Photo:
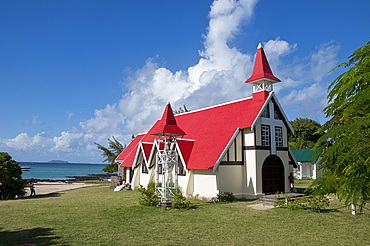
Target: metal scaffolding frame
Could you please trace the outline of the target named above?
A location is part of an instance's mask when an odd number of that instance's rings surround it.
[[[164,136],[158,140],[159,145],[164,142],[164,150],[159,149],[156,156],[156,172],[155,187],[156,193],[160,198],[162,204],[168,205],[172,203],[171,197],[175,197],[172,191],[174,189],[177,193],[178,185],[178,155],[175,149],[171,150],[170,145],[175,146],[176,144],[176,137],[166,137]],[[174,175],[174,180],[172,180],[172,172],[174,170]],[[172,181],[174,184],[172,187]]]

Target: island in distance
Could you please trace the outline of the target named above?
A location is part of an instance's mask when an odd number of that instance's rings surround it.
[[[52,161],[48,161],[48,163],[70,163],[68,161],[58,160],[50,160]]]

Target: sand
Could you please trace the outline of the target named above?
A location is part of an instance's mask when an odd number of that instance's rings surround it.
[[[38,182],[34,184],[36,195],[43,195],[47,194],[63,192],[63,191],[70,190],[87,187],[101,185],[99,184],[74,183],[54,182]],[[28,193],[24,196],[29,196],[30,192],[30,190],[27,186],[26,191]]]

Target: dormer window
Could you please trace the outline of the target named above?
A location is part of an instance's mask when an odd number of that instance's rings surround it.
[[[269,118],[269,109],[268,104],[267,106],[264,110],[261,116],[265,118]]]

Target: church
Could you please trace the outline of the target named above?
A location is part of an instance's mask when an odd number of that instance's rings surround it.
[[[281,81],[273,75],[261,44],[258,47],[252,75],[244,82],[253,86],[253,93],[251,97],[176,115],[173,114],[170,104],[166,106],[163,116],[146,133],[137,135],[132,141],[116,159],[119,164],[119,175],[136,190],[141,184],[145,187],[150,181],[154,181],[157,167],[161,173],[160,166],[156,167],[156,153],[165,147],[156,134],[159,128],[167,129],[178,132],[175,142],[169,147],[178,153],[178,167],[176,168],[178,184],[186,196],[214,197],[218,194],[224,192],[231,192],[237,197],[254,198],[264,194],[280,192],[289,192],[290,187],[288,176],[298,164],[288,146],[288,133],[294,132],[273,90],[273,84]]]

